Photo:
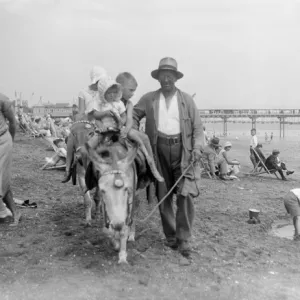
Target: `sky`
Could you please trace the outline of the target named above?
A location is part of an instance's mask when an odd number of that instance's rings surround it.
[[[196,93],[195,101],[199,109],[234,108],[300,108],[300,21],[300,0],[153,0],[149,1],[135,0],[0,0],[0,91],[14,100],[16,90],[31,105],[37,104],[41,96],[44,102],[73,102],[81,89],[89,85],[89,71],[95,65],[103,66],[113,78],[119,73],[125,71],[131,72],[138,80],[138,88],[132,102],[136,103],[143,94],[159,88],[159,82],[153,79],[149,73],[158,67],[160,58],[168,56],[175,58],[178,63],[178,68],[185,76],[176,83],[180,89],[190,94]]]

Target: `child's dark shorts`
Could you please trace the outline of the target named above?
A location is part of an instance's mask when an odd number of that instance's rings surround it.
[[[286,210],[290,215],[294,217],[295,216],[300,216],[300,204],[299,200],[293,192],[290,192],[283,197],[284,203],[284,207],[285,205]]]

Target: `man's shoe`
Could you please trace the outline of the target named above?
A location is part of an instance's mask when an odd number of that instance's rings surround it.
[[[300,235],[294,235],[294,236],[293,240],[296,241],[300,241]]]
[[[283,181],[287,181],[287,178],[283,177],[282,179]]]
[[[71,178],[72,174],[71,170],[70,172],[66,171],[63,178],[61,182],[64,183],[68,182]]]
[[[171,248],[172,249],[178,249],[178,244],[176,238],[167,238],[166,242],[165,243],[166,246]]]
[[[295,172],[293,171],[287,171],[286,174],[287,176],[293,174]]]
[[[191,252],[191,248],[188,242],[186,241],[179,241],[179,251],[182,255],[183,256],[188,258],[189,257],[190,257]]]
[[[226,175],[221,175],[219,177],[221,180],[225,180],[226,181],[231,179]]]

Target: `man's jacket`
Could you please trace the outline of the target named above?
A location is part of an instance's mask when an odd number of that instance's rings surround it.
[[[198,110],[191,96],[177,89],[177,94],[180,122],[180,126],[182,137],[183,150],[182,151],[181,168],[183,172],[188,166],[191,160],[191,154],[193,149],[202,149],[204,145],[204,138],[203,127]],[[134,127],[138,130],[140,120],[146,117],[145,132],[148,136],[151,143],[156,161],[157,151],[158,126],[159,104],[160,94],[161,90],[157,90],[157,91],[146,93],[134,107],[133,114]],[[201,176],[200,171],[200,167],[196,166],[195,168],[190,168],[186,174],[184,184],[181,185],[181,194],[185,195],[189,193],[193,195],[198,195],[199,180]],[[194,181],[195,177],[197,182]]]

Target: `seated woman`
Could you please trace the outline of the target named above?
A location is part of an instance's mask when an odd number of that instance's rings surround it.
[[[223,149],[221,149],[218,155],[216,163],[219,170],[219,175],[220,179],[224,180],[228,180],[230,179],[228,176],[229,170],[228,166],[240,165],[240,163],[236,160],[230,160],[228,157],[227,153],[231,150],[232,146],[231,142],[226,142]]]
[[[217,155],[217,150],[220,146],[219,142],[219,138],[218,138],[215,137],[210,140],[209,144],[203,147],[203,151],[202,151],[204,167],[207,168],[211,175],[213,179],[216,179],[216,160],[218,153]]]
[[[276,149],[275,148],[272,152],[272,154],[266,159],[265,164],[265,165],[269,171],[274,171],[279,173],[282,179],[282,180],[286,181],[287,179],[284,175],[283,171],[286,171],[286,176],[290,175],[294,173],[294,171],[291,171],[287,170],[286,165],[284,162],[281,162],[279,157],[280,151]]]
[[[67,152],[66,150],[67,148],[66,144],[62,138],[58,138],[53,141],[53,144],[56,146],[55,151],[55,155],[50,158],[46,157],[46,164],[41,168],[44,169],[45,169],[49,167],[53,167],[58,165],[58,163],[61,163],[61,165],[64,165],[66,160]]]

